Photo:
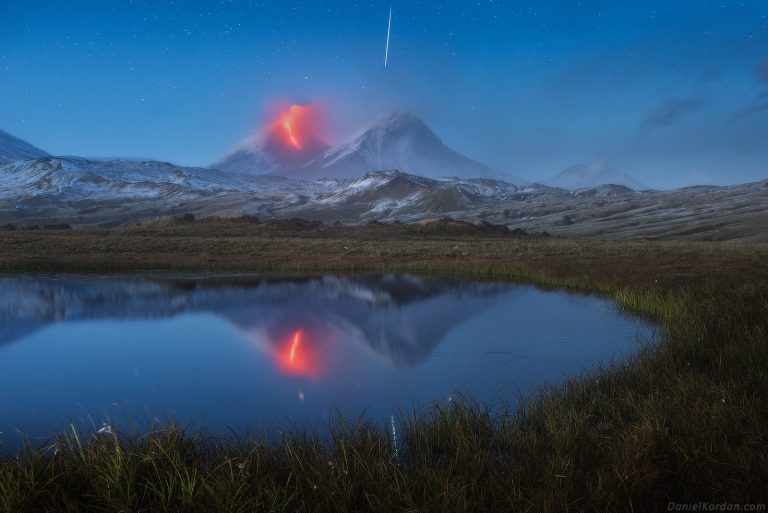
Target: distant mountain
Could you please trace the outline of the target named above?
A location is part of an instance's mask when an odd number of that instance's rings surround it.
[[[0,130],[0,165],[11,163],[18,161],[32,159],[49,155],[46,152],[4,131]]]
[[[330,149],[304,166],[302,170],[305,175],[319,177],[360,177],[364,172],[386,169],[394,169],[428,178],[457,177],[465,179],[470,178],[502,178],[509,182],[520,185],[527,182],[519,178],[511,176],[504,176],[499,172],[460,154],[445,145],[437,135],[421,120],[408,113],[392,113],[381,117],[361,132],[344,142]]]
[[[647,187],[635,179],[610,167],[603,163],[596,163],[591,165],[579,164],[569,167],[555,177],[542,183],[546,185],[572,190],[597,187],[603,185],[620,185],[635,190],[645,190]]]

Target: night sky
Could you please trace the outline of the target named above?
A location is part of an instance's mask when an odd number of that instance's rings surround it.
[[[276,102],[318,102],[327,108],[333,129],[328,136],[335,143],[381,112],[406,109],[424,120],[449,146],[491,166],[533,181],[546,179],[575,163],[605,162],[651,186],[668,187],[696,183],[727,184],[768,178],[768,3],[764,1],[553,1],[462,1],[288,2],[102,1],[0,0],[0,127],[54,154],[157,158],[187,165],[208,165],[262,124],[265,110]],[[389,64],[383,67],[389,7],[393,14]]]

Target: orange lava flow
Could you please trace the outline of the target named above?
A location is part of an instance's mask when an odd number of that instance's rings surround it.
[[[288,137],[291,143],[295,148],[300,149],[301,149],[301,145],[296,138],[296,137],[293,131],[292,125],[290,121],[287,121],[283,123],[288,133]]]
[[[306,112],[307,107],[303,107],[298,105],[292,105],[288,110],[281,115],[278,123],[284,130],[284,135],[288,143],[294,148],[298,150],[302,149],[301,143],[299,140],[299,134],[301,131],[301,124],[306,116]]]

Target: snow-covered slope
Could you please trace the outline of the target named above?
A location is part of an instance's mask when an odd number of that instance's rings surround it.
[[[260,180],[235,174],[201,168],[186,168],[163,162],[149,161],[145,162],[115,161],[102,162],[73,158],[42,157],[36,159],[16,162],[0,168],[0,198],[7,197],[27,198],[35,196],[54,196],[58,199],[85,197],[93,199],[142,198],[159,198],[175,195],[195,196],[206,193],[251,190],[258,187]]]
[[[648,188],[635,179],[610,167],[604,163],[595,163],[590,165],[580,164],[570,166],[555,177],[542,183],[546,185],[572,190],[596,187],[602,185],[608,184],[624,186],[634,190],[643,190]]]
[[[6,164],[18,161],[32,159],[49,155],[46,152],[4,131],[0,130],[0,165]]]
[[[469,211],[503,201],[523,200],[540,196],[569,194],[564,191],[538,185],[520,186],[499,180],[483,179],[431,179],[394,170],[370,172],[357,179],[344,178],[305,180],[280,176],[240,174],[205,168],[180,167],[169,163],[152,161],[142,162],[118,160],[104,162],[73,158],[43,157],[0,167],[0,224],[9,222],[27,224],[65,222],[81,225],[113,225],[186,212],[202,215],[230,215],[245,214],[271,218],[301,217],[332,221],[357,222],[400,219],[408,220]]]
[[[108,161],[102,162],[71,158],[44,157],[37,159],[17,162],[0,167],[0,223],[41,224],[65,223],[83,226],[113,226],[187,212],[210,215],[235,215],[241,213],[269,213],[272,209],[301,204],[307,196],[325,188],[323,184],[299,181],[277,176],[258,176],[229,173],[213,169],[181,167],[165,162]]]
[[[312,199],[294,210],[297,215],[329,220],[338,219],[354,219],[358,221],[387,220],[412,220],[439,215],[457,214],[491,205],[502,201],[521,200],[535,196],[554,195],[569,195],[564,191],[538,185],[520,186],[499,180],[450,178],[444,179],[433,179],[401,172],[397,170],[368,172],[358,179],[318,180],[326,185],[326,190],[320,192]]]
[[[603,185],[570,191],[536,184],[521,186],[498,180],[482,179],[432,179],[392,170],[368,173],[357,179],[299,180],[287,177],[246,175],[201,168],[186,168],[167,163],[123,161],[96,162],[87,160],[46,157],[0,166],[0,229],[40,225],[70,224],[75,227],[110,227],[188,213],[201,217],[250,215],[263,219],[284,219],[296,217],[326,222],[363,223],[374,221],[395,221],[414,222],[445,217],[473,222],[480,220],[534,232],[545,230],[556,235],[619,238],[642,236],[721,240],[766,241],[764,226],[768,199],[768,181],[729,187],[700,186],[670,191],[634,191],[620,185]]]
[[[212,169],[217,169],[229,172],[242,173],[265,174],[276,174],[280,172],[280,167],[275,159],[270,156],[263,148],[256,146],[251,147],[249,146],[241,145],[221,159],[215,162],[211,166]]]
[[[305,142],[300,149],[285,148],[277,141],[267,134],[260,133],[250,138],[236,147],[232,152],[210,166],[211,168],[231,172],[249,174],[296,175],[296,170],[329,148],[322,140],[315,138]]]
[[[499,172],[464,156],[449,148],[427,126],[424,122],[408,113],[392,113],[379,118],[368,127],[348,140],[336,146],[303,166],[302,173],[309,176],[357,177],[368,171],[386,169],[394,169],[428,178],[452,177],[469,178],[498,178],[502,176]],[[518,184],[526,183],[521,179],[510,176],[504,178],[508,181]]]

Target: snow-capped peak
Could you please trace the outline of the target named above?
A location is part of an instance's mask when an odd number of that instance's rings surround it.
[[[569,167],[553,178],[542,183],[546,185],[572,190],[595,187],[608,184],[624,186],[634,190],[642,190],[648,188],[632,177],[618,171],[612,168],[603,162],[597,162],[589,165],[577,164]]]
[[[458,153],[446,146],[443,142],[423,121],[408,112],[390,112],[377,118],[370,124],[344,142],[330,149],[303,167],[304,174],[316,176],[355,177],[372,170],[389,169],[398,169],[403,172],[434,179],[450,176],[459,176],[463,178],[481,178],[501,177],[501,173]],[[517,183],[526,183],[522,180],[512,177],[504,177],[509,181]]]

